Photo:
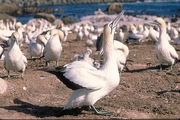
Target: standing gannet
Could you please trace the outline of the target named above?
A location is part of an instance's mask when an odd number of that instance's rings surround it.
[[[172,70],[173,65],[178,58],[178,55],[173,46],[170,44],[169,43],[166,36],[166,25],[163,19],[161,18],[157,18],[155,21],[151,22],[148,23],[150,24],[154,24],[158,26],[160,30],[159,39],[157,43],[156,44],[155,50],[156,52],[157,59],[159,60],[160,66],[160,70],[162,70],[162,64],[165,63],[169,63],[167,64],[171,65],[171,67],[169,71],[167,72],[171,72]]]
[[[32,42],[34,41],[30,42],[30,43],[28,47],[28,52],[32,60],[33,57],[38,57],[38,58],[42,56],[43,56],[43,52],[45,45],[44,41],[46,41],[45,37],[43,35],[39,35],[36,40],[36,42]]]
[[[84,51],[82,55],[76,54],[74,56],[72,60],[73,61],[83,61],[87,62],[91,65],[97,68],[99,68],[100,64],[97,60],[95,60],[89,56],[92,54],[92,50],[91,49],[87,47],[85,51]]]
[[[81,26],[78,30],[78,32],[76,36],[76,40],[82,40],[83,39],[83,35],[82,28]]]
[[[116,37],[118,41],[123,42],[124,40],[124,33],[120,27],[118,32],[117,30],[117,32]]]
[[[46,61],[46,66],[49,67],[49,62],[52,61],[56,61],[56,66],[58,66],[58,62],[60,58],[62,50],[62,46],[59,38],[59,35],[57,35],[58,33],[57,29],[54,29],[50,31],[50,34],[51,36],[45,46],[44,50],[43,54],[44,52],[44,56]]]
[[[48,71],[53,74],[54,74],[69,88],[73,90],[74,90],[71,96],[70,97],[68,102],[61,112],[61,114],[67,110],[72,109],[70,108],[80,107],[86,105],[90,106],[95,113],[101,115],[111,115],[112,113],[113,112],[103,111],[98,111],[94,106],[94,105],[97,101],[105,96],[113,90],[119,85],[120,79],[116,61],[116,54],[114,50],[114,43],[113,45],[114,39],[114,34],[116,27],[120,20],[120,19],[124,12],[122,11],[115,19],[104,26],[103,35],[103,47],[105,60],[102,66],[98,69],[94,67],[88,63],[83,61],[75,61],[65,65],[62,69],[60,69],[57,71]]]
[[[24,40],[23,35],[23,30],[24,32],[23,27],[21,22],[17,22],[15,25],[15,31],[19,33],[20,37],[18,40],[18,44],[21,48],[22,44],[23,40]]]
[[[177,28],[171,27],[170,36],[171,40],[175,41],[174,40],[178,37],[178,31],[175,29]]]
[[[126,61],[127,57],[129,54],[129,49],[126,45],[119,41],[115,40],[114,41],[114,49],[116,53],[116,60],[119,72],[120,71],[121,72],[123,70],[124,66],[125,66],[127,70],[128,70],[128,69],[126,65]],[[104,52],[102,48],[101,47],[100,53],[101,55],[105,53]]]
[[[23,54],[19,47],[18,42],[18,38],[19,40],[20,36],[18,32],[14,32],[11,36],[11,44],[5,56],[4,61],[4,67],[8,73],[8,78],[10,78],[10,70],[16,70],[22,72],[22,76],[20,77],[24,78],[24,72],[26,68],[27,64],[27,60],[25,56]]]
[[[129,32],[129,33],[126,37],[126,42],[129,43],[136,42],[140,42],[140,39],[144,37],[143,36],[142,34],[138,34],[138,31],[137,31],[135,26],[131,24],[130,23]]]

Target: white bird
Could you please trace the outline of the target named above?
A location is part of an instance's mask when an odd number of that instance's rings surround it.
[[[17,22],[15,25],[15,31],[19,33],[20,37],[18,40],[18,43],[21,48],[23,40],[24,39],[23,36],[23,27],[21,22]]]
[[[166,22],[167,25],[166,26],[167,34],[170,35],[171,33],[171,23],[170,22]]]
[[[166,25],[163,19],[162,18],[158,18],[152,22],[149,22],[149,24],[154,24],[158,26],[160,30],[159,39],[157,43],[156,44],[155,50],[156,52],[157,59],[159,60],[160,66],[160,70],[162,70],[162,64],[165,63],[169,63],[167,64],[171,65],[171,67],[169,71],[166,72],[171,72],[172,70],[172,68],[174,64],[176,61],[176,60],[180,59],[178,57],[178,55],[174,48],[168,41],[166,35]]]
[[[138,26],[138,32],[136,33],[142,33],[144,31],[143,26],[144,25],[140,24]]]
[[[57,29],[52,29],[54,30],[51,30],[50,34],[51,36],[46,45],[44,49],[44,55],[46,62],[46,66],[50,67],[49,66],[50,61],[56,61],[56,66],[58,66],[58,62],[60,58],[62,50],[62,46],[59,38],[59,35],[57,35],[58,33]]]
[[[123,43],[116,40],[114,40],[114,49],[116,53],[116,61],[119,71],[121,72],[126,64],[126,59],[129,54],[129,48],[124,44]],[[102,48],[100,51],[101,56],[103,53],[104,53]],[[128,69],[127,66],[126,68]]]
[[[26,68],[27,64],[27,59],[23,54],[19,47],[18,42],[18,38],[19,40],[20,36],[18,32],[14,32],[11,36],[11,44],[5,56],[4,61],[4,67],[8,73],[8,78],[10,78],[10,70],[16,70],[22,73],[22,76],[20,77],[24,78],[24,72]]]
[[[137,31],[135,26],[131,24],[130,25],[129,29],[129,33],[126,37],[126,42],[129,43],[136,42],[140,42],[141,38],[143,38],[143,35],[142,34],[138,34],[138,31]]]
[[[170,35],[171,40],[175,40],[178,36],[178,30],[177,32],[176,28],[172,27],[171,26]]]
[[[83,34],[81,26],[78,30],[78,32],[76,36],[76,40],[82,40],[83,38]]]
[[[30,55],[31,59],[35,57],[36,59],[38,57],[39,58],[43,56],[43,53],[45,45],[44,41],[46,41],[45,37],[43,35],[39,35],[36,40],[36,42],[30,42],[29,46],[28,47],[28,51]]]
[[[124,33],[120,27],[119,31],[117,31],[116,37],[118,41],[119,41],[123,42],[124,40]]]
[[[124,44],[118,41],[114,40],[114,48],[115,50],[117,55],[116,56],[116,60],[119,71],[122,71],[124,67],[125,65],[127,70],[128,69],[126,65],[126,61],[127,57],[129,54],[129,48]]]
[[[92,54],[92,50],[91,49],[87,47],[83,54],[81,55],[75,54],[72,60],[73,61],[83,61],[87,62],[91,65],[97,68],[101,65],[100,64],[96,59],[96,61],[92,58],[89,56]]]
[[[85,45],[89,47],[94,46],[97,40],[97,38],[98,36],[91,33],[89,33],[88,38],[85,42]]]
[[[154,41],[155,42],[157,42],[159,38],[159,31],[157,31],[151,26],[149,26],[149,35],[150,39]],[[169,41],[171,40],[169,35],[166,33],[165,36],[168,42]]]
[[[101,115],[111,115],[112,113],[113,112],[103,111],[98,111],[94,106],[94,105],[97,101],[105,96],[113,90],[119,85],[120,79],[120,78],[116,62],[116,54],[114,50],[114,46],[113,44],[114,38],[114,34],[116,27],[120,20],[120,19],[124,12],[122,11],[115,19],[104,26],[103,37],[103,46],[105,61],[102,66],[98,69],[94,67],[88,63],[83,61],[75,61],[71,63],[67,64],[61,69],[57,71],[47,71],[49,72],[56,75],[66,86],[73,90],[74,90],[71,96],[70,97],[68,102],[61,112],[60,116],[61,115],[66,111],[72,108],[84,106],[85,105],[90,106],[95,113]]]

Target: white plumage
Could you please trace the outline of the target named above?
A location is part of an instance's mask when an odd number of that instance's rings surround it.
[[[58,62],[60,58],[62,50],[62,46],[59,38],[59,35],[57,35],[57,31],[58,33],[57,29],[52,29],[54,30],[51,30],[50,34],[51,36],[46,45],[44,49],[44,56],[46,61],[46,65],[49,66],[50,61],[56,61],[56,66],[58,66]]]
[[[120,72],[122,71],[126,63],[126,59],[129,54],[129,48],[124,44],[116,40],[114,40],[114,48],[116,55],[116,61],[118,68]],[[103,49],[101,49],[100,54],[104,54]]]
[[[124,40],[124,33],[120,27],[119,31],[117,31],[116,37],[118,41],[119,41],[123,42]]]
[[[24,72],[26,68],[27,64],[27,60],[25,56],[23,54],[19,47],[18,42],[18,38],[19,40],[20,36],[18,32],[14,32],[11,37],[10,40],[11,38],[11,44],[5,56],[4,61],[4,68],[7,70],[8,74],[8,78],[10,78],[10,70],[16,70],[22,72],[22,79],[24,76]]]
[[[83,54],[84,55],[81,55],[75,54],[72,60],[73,61],[84,61],[97,68],[99,68],[100,64],[96,59],[96,61],[92,58],[89,56],[92,54],[92,50],[91,49],[87,47]]]
[[[45,37],[43,35],[39,35],[36,40],[36,42],[32,41],[30,43],[28,47],[28,51],[30,55],[31,59],[35,57],[35,58],[38,57],[42,57],[43,55],[44,48],[45,44],[43,41],[46,41]]]
[[[118,23],[123,13],[122,11],[115,20],[109,23],[104,26],[103,37],[103,46],[105,61],[103,65],[103,66],[98,69],[94,67],[88,63],[83,61],[75,61],[71,63],[65,65],[62,69],[57,72],[51,71],[51,73],[55,74],[66,86],[74,90],[71,96],[70,97],[68,102],[62,111],[67,110],[76,107],[80,107],[86,105],[90,106],[94,110],[96,114],[107,115],[111,115],[112,113],[113,112],[102,111],[98,111],[94,106],[95,103],[113,90],[119,85],[120,79],[118,69],[117,67],[115,54],[113,42],[113,38],[116,26]]]
[[[176,59],[178,59],[178,55],[173,46],[170,44],[169,43],[166,36],[166,25],[163,19],[162,18],[158,18],[154,21],[149,23],[150,24],[154,24],[158,25],[158,26],[160,30],[159,39],[157,43],[156,42],[155,52],[156,50],[156,55],[159,61],[160,65],[160,70],[162,70],[162,64],[167,63],[170,65],[171,65],[171,67],[170,71],[172,71],[173,64],[175,63]]]
[[[159,31],[153,30],[155,29],[151,26],[149,26],[149,35],[150,39],[154,41],[155,42],[157,42],[159,38]],[[166,33],[165,36],[167,41],[170,41],[171,40],[169,35]]]

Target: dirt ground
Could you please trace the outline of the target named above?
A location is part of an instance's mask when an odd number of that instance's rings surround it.
[[[6,92],[0,96],[0,119],[34,119],[38,118],[45,119],[150,119],[148,118],[155,119],[155,118],[162,119],[180,119],[180,76],[178,76],[178,72],[180,65],[178,62],[173,68],[173,72],[170,74],[168,74],[164,71],[171,68],[164,65],[163,71],[157,73],[158,65],[158,61],[155,56],[155,43],[150,41],[140,44],[128,44],[129,50],[130,48],[130,53],[127,59],[127,66],[131,71],[125,71],[121,73],[120,82],[119,86],[115,89],[109,94],[103,98],[96,102],[95,106],[101,106],[103,109],[115,112],[110,116],[105,116],[97,115],[90,111],[83,110],[79,113],[75,112],[71,115],[65,115],[60,117],[56,117],[57,113],[62,110],[62,109],[66,104],[72,91],[63,84],[56,76],[41,70],[38,70],[45,67],[45,61],[33,61],[35,62],[28,61],[28,66],[25,72],[24,81],[20,77],[21,73],[17,72],[11,72],[11,79],[7,79],[7,73],[4,68],[1,60],[0,65],[1,69],[0,73],[0,77],[4,79],[8,83],[8,88]],[[63,49],[62,55],[59,61],[60,66],[70,62],[75,53],[81,54],[86,48],[84,41],[75,41],[75,34],[69,34],[66,42],[62,43]],[[94,53],[93,52],[92,58],[101,60],[101,58],[97,56],[96,47],[91,47]],[[22,50],[29,59],[29,55],[27,53],[27,46],[23,46]],[[174,45],[179,55],[180,57],[180,46]],[[51,62],[50,65],[51,67],[55,66],[55,62]]]

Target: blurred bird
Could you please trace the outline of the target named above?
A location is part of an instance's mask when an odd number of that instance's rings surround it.
[[[28,51],[30,55],[30,56],[32,60],[35,56],[35,58],[39,58],[44,55],[43,54],[43,53],[46,41],[47,41],[43,35],[39,35],[36,40],[36,42],[31,42],[28,47]]]
[[[11,39],[11,44],[5,56],[4,61],[4,67],[8,73],[8,78],[10,78],[10,70],[16,70],[22,73],[21,77],[24,78],[24,72],[26,68],[27,64],[27,60],[25,56],[23,54],[19,47],[18,42],[18,38],[19,40],[20,36],[18,32],[14,32],[11,36],[10,41]]]
[[[46,45],[43,52],[46,62],[46,66],[49,67],[50,60],[51,61],[56,61],[56,66],[58,66],[58,62],[60,58],[62,50],[62,47],[59,37],[60,36],[56,34],[58,34],[57,31],[58,33],[57,29],[54,29],[50,31],[50,34],[51,36]]]
[[[160,65],[160,72],[162,69],[162,64],[165,63],[169,63],[167,64],[171,65],[171,67],[169,71],[166,72],[172,72],[172,68],[174,64],[176,61],[176,60],[180,59],[178,57],[178,55],[174,48],[168,41],[166,35],[166,25],[163,19],[162,18],[158,18],[152,22],[148,22],[149,25],[154,24],[158,26],[160,30],[159,39],[157,43],[156,44],[156,48],[155,48],[157,60],[158,58]]]

